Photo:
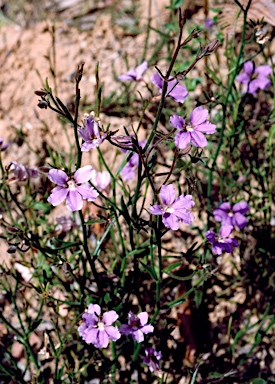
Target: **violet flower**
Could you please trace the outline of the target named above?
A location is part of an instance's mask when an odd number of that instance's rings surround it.
[[[255,96],[259,89],[264,90],[272,83],[268,77],[272,72],[272,68],[268,65],[263,65],[256,68],[255,67],[252,61],[247,61],[243,67],[244,72],[238,75],[236,78],[241,84],[247,85],[246,92]]]
[[[132,180],[135,177],[137,169],[138,169],[139,161],[140,161],[139,156],[137,153],[133,153],[133,154],[120,173],[123,180],[128,181]],[[139,146],[143,149],[146,143],[146,140],[143,140],[139,142]],[[123,153],[124,152],[126,151],[122,149]]]
[[[149,347],[145,349],[145,354],[147,355],[143,358],[143,362],[149,366],[149,370],[152,372],[156,371],[154,372],[160,371],[159,361],[162,359],[162,354],[160,351],[156,351],[154,348],[150,347]]]
[[[195,205],[191,195],[180,195],[177,199],[174,186],[171,184],[167,186],[163,185],[160,191],[160,197],[163,203],[162,205],[154,205],[149,208],[149,212],[154,215],[161,215],[163,216],[162,220],[164,225],[168,228],[175,230],[179,230],[179,222],[187,224],[191,224],[194,218],[194,216],[187,210]]]
[[[213,212],[215,221],[223,223],[221,224],[223,225],[227,225],[236,226],[242,229],[248,224],[248,219],[243,215],[248,212],[250,208],[249,208],[248,204],[244,201],[240,201],[240,202],[234,205],[233,204],[232,210],[230,203],[226,202],[221,204],[217,210],[216,208]]]
[[[138,81],[142,80],[142,76],[144,72],[148,69],[148,65],[147,61],[144,61],[143,63],[138,66],[133,70],[130,70],[125,74],[119,76],[118,79],[123,82],[129,80],[134,81]]]
[[[1,137],[0,140],[0,151],[5,151],[10,145],[9,141],[8,143],[7,141],[4,145],[3,143],[3,139]]]
[[[99,146],[105,139],[108,135],[106,133],[100,134],[100,130],[98,124],[93,118],[94,117],[90,116],[85,119],[85,128],[79,128],[78,130],[80,135],[85,142],[81,145],[81,151],[88,151]]]
[[[171,97],[177,102],[183,103],[186,99],[188,95],[188,92],[185,86],[181,86],[176,79],[175,79],[168,82],[168,86],[166,96],[170,96]],[[161,94],[164,81],[158,73],[156,73],[151,77],[151,81],[160,89],[159,94],[160,92]],[[171,76],[169,79],[172,78]]]
[[[64,171],[55,169],[51,169],[49,172],[48,177],[52,182],[59,185],[52,190],[50,195],[47,200],[49,202],[54,206],[56,206],[66,199],[66,203],[67,207],[70,211],[77,211],[82,209],[83,205],[83,199],[87,199],[89,201],[94,201],[98,195],[94,188],[87,183],[91,178],[94,171],[92,167],[88,165],[78,169],[73,176],[69,177]]]
[[[139,343],[143,341],[144,341],[144,334],[146,334],[150,333],[154,331],[154,327],[152,325],[148,324],[148,315],[145,311],[140,313],[136,316],[130,311],[128,315],[128,324],[122,324],[119,330],[122,334],[127,335],[125,336],[131,335],[133,339]]]
[[[104,313],[101,317],[101,309],[99,305],[95,304],[90,304],[87,312],[83,314],[82,318],[84,322],[78,329],[79,334],[86,343],[91,343],[97,348],[106,348],[109,343],[109,339],[116,341],[121,337],[121,335],[117,327],[111,325],[117,320],[118,316],[116,312],[112,310]]]
[[[216,235],[214,231],[210,230],[211,231],[207,231],[205,235],[208,241],[212,243],[212,249],[213,253],[217,255],[221,255],[224,252],[228,253],[232,253],[234,248],[238,246],[239,245],[236,239],[232,238],[229,238],[229,236],[233,230],[233,226],[229,225],[223,225],[220,230],[220,236]]]
[[[12,161],[9,169],[13,171],[12,172],[10,176],[9,181],[24,181],[31,178],[38,178],[40,175],[36,167],[26,167],[21,164],[16,163],[18,162]]]
[[[92,176],[91,179],[92,184],[101,192],[105,190],[107,188],[111,181],[111,177],[109,173],[110,172],[105,171],[99,172],[95,171]]]
[[[212,124],[208,121],[208,111],[201,106],[194,109],[190,116],[190,124],[188,125],[185,121],[185,119],[178,115],[174,115],[170,117],[170,124],[175,128],[179,129],[179,131],[175,137],[175,144],[178,148],[183,149],[187,147],[191,142],[194,146],[202,148],[207,145],[207,141],[203,134],[204,133],[208,134],[212,134],[216,132],[216,125]]]

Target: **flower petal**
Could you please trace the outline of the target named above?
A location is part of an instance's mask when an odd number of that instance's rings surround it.
[[[73,211],[77,211],[81,210],[83,206],[83,202],[82,197],[77,191],[78,190],[69,190],[69,191],[66,198],[66,204],[68,209],[73,212]]]
[[[213,124],[207,121],[206,122],[196,126],[195,130],[200,132],[208,134],[212,134],[216,132],[216,125]]]
[[[185,127],[185,121],[182,117],[177,115],[174,115],[170,117],[170,121],[169,119],[171,125],[175,128],[180,129],[184,129]]]
[[[240,228],[241,229],[243,229],[248,223],[248,221],[246,217],[241,214],[242,213],[237,212],[237,214],[236,212],[232,218],[232,224]]]
[[[121,337],[121,334],[117,328],[112,326],[108,326],[104,328],[106,329],[105,330],[111,340],[116,341]]]
[[[244,72],[250,77],[251,77],[254,71],[254,66],[252,61],[248,61],[244,64],[243,68]]]
[[[152,214],[155,215],[163,215],[164,211],[162,206],[158,205],[154,205],[152,206],[147,210]]]
[[[59,187],[56,187],[52,190],[50,195],[47,200],[50,203],[54,206],[60,205],[59,204],[63,201],[64,201],[69,191],[69,189],[58,186]]]
[[[208,110],[204,108],[201,106],[199,106],[194,109],[190,116],[190,122],[192,125],[194,127],[201,124],[205,123],[208,117]]]
[[[175,201],[176,193],[174,186],[171,184],[167,185],[169,186],[163,185],[161,188],[160,193],[160,197],[163,203],[168,206],[172,204]]]
[[[98,332],[98,336],[97,343],[95,345],[96,347],[101,348],[107,348],[107,347],[109,343],[109,338],[107,333],[105,329],[103,330],[99,330]]]
[[[51,169],[48,174],[48,178],[54,183],[60,186],[65,187],[67,186],[68,177],[66,173],[64,171],[55,169]]]
[[[101,313],[101,307],[97,304],[90,304],[88,307],[88,313],[92,314],[96,313],[99,317]]]
[[[206,139],[202,133],[197,131],[193,131],[192,133],[191,131],[191,140],[194,146],[202,148],[205,147],[207,144],[208,143]]]
[[[154,331],[154,327],[152,325],[149,324],[144,326],[140,329],[144,334],[152,333]]]
[[[147,324],[148,320],[148,313],[146,312],[142,312],[140,313],[136,316],[140,321],[140,325],[143,326],[146,324]]]
[[[143,341],[144,341],[144,335],[142,331],[141,330],[137,330],[135,331],[134,331],[132,335],[133,339],[137,341],[139,343]]]
[[[98,193],[93,187],[88,184],[83,184],[81,185],[76,187],[77,192],[82,196],[82,198],[86,199],[89,201],[93,201],[97,198],[99,194]]]
[[[190,144],[191,140],[191,136],[190,132],[179,132],[175,137],[174,141],[176,146],[180,149],[184,149]]]
[[[179,223],[178,219],[174,214],[166,213],[165,213],[162,220],[164,225],[172,230],[178,230],[179,228]]]
[[[151,79],[152,83],[158,87],[158,88],[162,89],[163,84],[163,80],[159,74],[157,73],[155,74],[151,77]]]
[[[148,69],[148,65],[147,61],[145,61],[142,63],[138,66],[137,66],[135,70],[136,74],[136,80],[140,80],[144,72]]]
[[[88,328],[85,333],[86,333],[85,337],[83,337],[86,342],[87,343],[91,343],[95,345],[98,343],[98,335],[99,331],[98,328]]]
[[[248,204],[244,201],[239,201],[241,202],[236,203],[233,207],[232,209],[234,213],[238,213],[237,212],[244,214],[248,212],[249,210],[250,209]]]
[[[92,176],[94,171],[92,166],[87,165],[80,168],[75,172],[74,177],[75,181],[78,183],[84,183],[90,180]]]
[[[225,224],[227,225],[222,225],[220,229],[220,235],[223,239],[228,237],[231,233],[233,231],[233,227],[234,226],[230,225]]]
[[[206,238],[209,242],[214,243],[215,241],[215,239],[216,235],[214,231],[210,230],[206,232],[205,235]]]
[[[173,81],[168,83],[168,90],[167,95],[170,96],[177,102],[183,103],[186,99],[188,95],[188,92],[185,86],[180,86],[182,85],[178,84],[172,89],[172,88],[171,84],[173,84]],[[172,90],[170,91],[171,88]]]
[[[114,311],[113,310],[111,311],[105,312],[103,315],[102,319],[103,323],[109,326],[117,320],[118,316],[118,314]]]

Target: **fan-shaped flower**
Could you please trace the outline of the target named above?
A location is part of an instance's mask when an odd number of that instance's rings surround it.
[[[168,228],[175,230],[179,230],[179,222],[182,222],[186,224],[191,224],[194,218],[194,216],[187,210],[195,205],[191,195],[180,195],[177,199],[174,186],[171,184],[167,186],[163,185],[160,191],[160,198],[163,204],[161,205],[156,204],[149,208],[149,212],[154,215],[161,215],[163,216],[162,220],[164,225]]]
[[[145,311],[140,313],[136,316],[130,311],[128,315],[128,324],[122,324],[120,328],[120,332],[125,335],[131,335],[136,342],[140,342],[144,341],[144,334],[146,334],[150,333],[154,331],[154,327],[152,325],[148,324],[148,315]]]
[[[240,202],[234,205],[233,204],[232,210],[230,203],[226,202],[221,204],[217,210],[216,208],[213,212],[215,221],[223,223],[221,224],[223,225],[227,225],[236,226],[242,229],[248,224],[248,219],[243,215],[248,212],[249,208],[248,204],[244,201],[240,201]]]
[[[251,94],[255,96],[256,93],[259,89],[264,90],[272,83],[268,77],[272,72],[271,66],[267,65],[263,65],[256,68],[255,67],[252,61],[247,61],[243,67],[243,73],[239,74],[236,78],[241,84],[247,85],[246,92]]]
[[[119,76],[118,79],[123,82],[129,80],[134,81],[138,81],[142,80],[142,76],[144,72],[148,69],[148,65],[147,61],[145,61],[142,63],[134,69],[132,70],[130,70],[125,74]]]
[[[212,243],[212,249],[213,253],[217,255],[221,255],[224,252],[228,253],[232,253],[234,248],[238,246],[239,245],[237,240],[233,238],[229,238],[230,235],[233,229],[233,226],[229,225],[223,225],[220,230],[220,234],[218,237],[215,232],[211,230],[206,232],[205,236],[206,236],[207,240]]]
[[[105,139],[107,135],[108,134],[104,133],[101,135],[100,130],[98,124],[93,118],[94,117],[90,116],[85,119],[85,128],[79,128],[78,130],[80,135],[85,142],[81,145],[81,151],[88,151],[99,146]]]
[[[52,182],[59,185],[53,189],[47,201],[56,206],[66,199],[66,203],[67,207],[70,211],[77,211],[82,209],[83,203],[83,199],[87,199],[89,201],[94,201],[98,195],[94,188],[87,183],[91,178],[94,171],[91,166],[85,166],[78,169],[73,176],[69,177],[64,171],[55,169],[51,169],[49,172],[48,177]]]
[[[208,111],[201,106],[194,109],[190,116],[190,124],[186,123],[185,119],[180,116],[176,115],[170,116],[170,124],[175,128],[179,130],[175,137],[175,144],[178,148],[183,149],[187,147],[191,142],[194,146],[202,148],[207,145],[207,141],[203,134],[204,133],[208,134],[212,134],[216,132],[216,126],[208,121]]]
[[[82,318],[84,322],[78,329],[80,335],[86,343],[91,343],[97,348],[106,348],[109,343],[109,339],[116,341],[122,336],[117,328],[111,325],[117,320],[118,316],[116,312],[112,310],[104,313],[101,317],[101,309],[99,305],[95,304],[90,304],[87,312],[83,314]]]

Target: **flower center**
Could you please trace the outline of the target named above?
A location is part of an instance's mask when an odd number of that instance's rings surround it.
[[[105,324],[102,322],[98,322],[97,326],[99,330],[104,330],[105,328]]]
[[[189,132],[193,132],[194,130],[192,126],[190,125],[186,125],[186,131]]]
[[[165,213],[174,213],[174,208],[169,206],[164,206],[164,209]]]
[[[67,181],[67,185],[70,190],[75,190],[76,188],[76,184],[74,180],[72,179],[71,179]]]
[[[233,217],[234,215],[234,214],[231,210],[228,214],[229,217]]]

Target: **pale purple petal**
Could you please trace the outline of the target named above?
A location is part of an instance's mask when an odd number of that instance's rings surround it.
[[[152,333],[154,331],[154,327],[151,325],[149,324],[144,326],[139,330],[145,334]]]
[[[254,71],[254,66],[252,61],[249,61],[245,63],[243,67],[244,72],[248,74],[251,77]]]
[[[184,209],[185,210],[189,208],[192,208],[195,204],[191,195],[185,195],[187,196],[181,195],[175,200],[172,206],[176,211]]]
[[[220,230],[220,235],[222,238],[226,238],[230,235],[233,230],[233,226],[231,225],[222,225],[221,229]]]
[[[261,66],[260,66],[255,69],[255,73],[258,73],[259,78],[261,76],[265,77],[269,76],[272,72],[272,68],[268,65],[263,65]]]
[[[136,73],[136,79],[139,80],[140,80],[144,72],[148,69],[148,65],[147,61],[144,61],[143,63],[136,67],[135,71]]]
[[[151,77],[151,79],[152,83],[158,87],[158,88],[162,89],[163,83],[164,82],[160,75],[157,73],[155,74]]]
[[[185,125],[185,121],[182,117],[177,115],[174,115],[170,117],[170,124],[175,128],[180,129],[184,129]]]
[[[197,131],[193,131],[192,133],[191,131],[191,140],[194,146],[202,148],[206,146],[207,145],[207,141],[203,134],[202,133]]]
[[[97,123],[92,117],[88,117],[85,121],[85,126],[89,135],[90,138],[94,136],[99,137],[100,137],[100,133],[98,124]]]
[[[232,224],[240,228],[241,229],[243,229],[248,223],[248,221],[245,216],[244,217],[241,213],[237,212],[237,214],[236,212],[232,218]]]
[[[239,244],[237,240],[233,238],[228,238],[230,239],[226,239],[225,241],[230,244],[233,246],[231,247],[235,247],[239,246]]]
[[[174,186],[171,184],[167,186],[163,185],[161,188],[160,193],[160,197],[162,201],[165,205],[170,205],[175,201],[176,193]]]
[[[90,328],[85,331],[85,334],[83,338],[86,342],[87,343],[91,343],[95,345],[97,344],[98,336],[99,331],[98,328]]]
[[[105,330],[107,334],[111,340],[116,341],[121,337],[121,335],[119,331],[116,327],[111,326],[107,326],[105,329]]]
[[[143,326],[146,324],[147,324],[148,320],[148,313],[146,312],[142,312],[138,314],[137,317],[140,321],[140,325]]]
[[[216,132],[216,125],[213,124],[207,121],[206,122],[196,126],[195,130],[200,132],[208,134],[212,134]]]
[[[107,325],[109,326],[113,324],[112,323],[116,321],[118,317],[117,313],[116,312],[112,310],[112,311],[105,312],[103,315],[102,321]]]
[[[86,165],[88,166],[83,166],[83,167],[78,169],[75,173],[74,176],[75,181],[78,183],[82,183],[86,182],[90,180],[92,176],[94,171],[92,167],[93,166]]]
[[[214,219],[215,221],[219,222],[224,221],[228,219],[228,214],[225,210],[218,208],[213,211]]]
[[[182,223],[190,225],[193,221],[194,219],[194,215],[190,212],[187,210],[181,210],[183,211],[178,211],[177,210],[176,215],[181,219]]]
[[[85,336],[85,332],[87,328],[87,327],[85,323],[84,323],[82,324],[78,327],[79,336],[80,335],[83,339],[84,334]]]
[[[50,195],[47,200],[48,202],[54,206],[56,206],[60,204],[66,197],[69,191],[69,189],[58,186],[59,187],[56,187],[52,190]]]
[[[54,183],[60,186],[65,187],[67,186],[68,177],[66,173],[64,171],[55,169],[51,169],[48,174],[48,178]]]
[[[194,109],[190,116],[190,123],[191,123],[193,127],[201,124],[206,122],[206,121],[208,117],[208,111],[204,108],[200,106]]]
[[[88,184],[83,184],[81,185],[76,187],[77,192],[79,192],[82,197],[83,198],[88,200],[89,201],[93,201],[97,198],[99,194],[98,193],[93,187]]]
[[[90,304],[88,307],[88,313],[94,314],[95,312],[99,317],[101,313],[101,307],[97,304]]]
[[[248,212],[249,210],[250,209],[248,204],[244,201],[239,201],[241,202],[236,203],[233,207],[232,209],[234,213],[238,213],[237,212],[244,214]]]
[[[222,203],[219,207],[219,209],[221,209],[225,211],[229,212],[231,208],[231,206],[229,202],[226,202]]]
[[[190,132],[178,132],[176,136],[175,137],[174,141],[176,146],[180,149],[184,149],[190,144],[191,140],[191,136]]]
[[[66,198],[66,204],[68,209],[73,212],[73,211],[77,211],[81,210],[83,206],[83,202],[82,197],[77,191],[78,190],[69,190],[69,191]]]
[[[88,141],[90,140],[90,133],[86,130],[88,129],[80,128],[79,127],[78,131],[83,140]]]
[[[151,214],[156,215],[162,215],[164,212],[163,207],[162,207],[159,205],[155,205],[151,206],[148,210]]]
[[[168,228],[172,229],[173,230],[178,230],[179,228],[179,223],[178,219],[174,214],[166,213],[163,216],[163,220],[162,220],[164,225]]]
[[[250,80],[250,76],[246,73],[244,72],[240,74],[236,77],[237,82],[238,80],[240,84],[248,84]]]
[[[168,92],[167,93],[168,96],[170,96],[177,102],[183,103],[186,99],[188,95],[188,92],[185,86],[181,86],[180,84],[177,84],[173,89],[172,91]],[[169,89],[169,82],[168,84],[168,91]]]
[[[130,81],[135,81],[136,79],[136,74],[135,70],[129,70],[127,73],[119,76],[118,79],[123,82],[125,81],[132,80]]]
[[[97,343],[95,343],[95,347],[101,348],[105,348],[107,347],[109,343],[109,339],[108,335],[105,330],[99,330],[98,333]]]
[[[144,335],[142,331],[141,330],[137,330],[133,332],[132,335],[133,339],[137,341],[139,343],[143,341],[144,341]]]

